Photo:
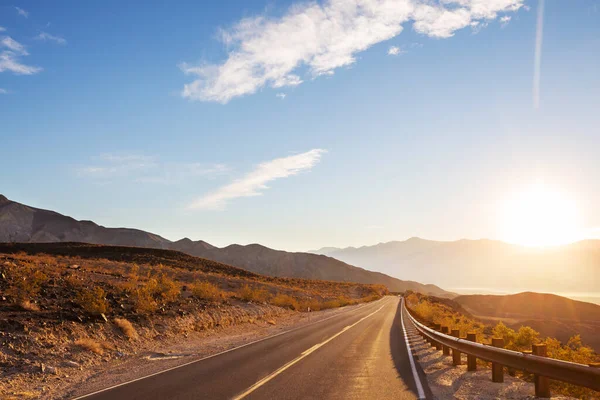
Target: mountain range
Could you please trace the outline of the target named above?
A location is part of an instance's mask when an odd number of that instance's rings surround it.
[[[567,245],[542,248],[526,247],[493,240],[461,240],[449,242],[427,240],[415,237],[407,240],[382,243],[372,246],[340,248],[325,248],[311,252],[330,256],[350,264],[377,271],[393,276],[401,276],[405,279],[420,281],[424,279],[428,281],[457,291],[462,288],[475,289],[481,291],[490,290],[512,292],[527,290],[561,293],[573,292],[582,293],[586,292],[593,293],[600,291],[600,240],[585,240]]]
[[[176,250],[192,255],[242,268],[252,272],[270,276],[381,284],[387,286],[390,291],[412,290],[439,296],[453,296],[454,294],[446,291],[437,286],[402,280],[354,266],[328,256],[309,253],[295,253],[275,250],[258,244],[242,245],[235,244],[219,248],[201,240],[195,241],[185,238],[174,242],[155,234],[136,229],[124,228],[107,228],[90,221],[79,221],[56,212],[32,207],[10,200],[0,194],[0,242],[42,243],[59,242],[81,242],[86,243]]]

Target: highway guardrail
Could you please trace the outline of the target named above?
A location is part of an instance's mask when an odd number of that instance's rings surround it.
[[[423,338],[438,349],[442,349],[445,355],[449,355],[449,350],[452,349],[453,365],[461,365],[461,353],[467,354],[468,370],[476,370],[476,359],[484,360],[492,363],[492,382],[503,382],[504,366],[510,369],[526,371],[534,375],[535,391],[536,397],[550,397],[549,379],[560,381],[600,391],[600,369],[597,364],[586,365],[549,358],[546,355],[546,344],[534,344],[531,352],[519,352],[502,348],[504,344],[502,338],[493,338],[491,345],[477,343],[472,333],[465,337],[459,337],[459,330],[452,330],[448,335],[448,327],[443,327],[438,324],[432,327],[428,327],[413,317],[403,301],[404,306],[411,321]]]

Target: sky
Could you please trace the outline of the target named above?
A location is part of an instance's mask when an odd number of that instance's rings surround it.
[[[175,240],[185,237],[218,245],[259,243],[278,249],[299,251],[328,246],[361,246],[416,236],[439,240],[491,238],[510,241],[531,210],[539,210],[528,231],[571,229],[572,239],[600,236],[600,1],[442,0],[334,0],[311,2],[268,0],[172,3],[153,1],[124,7],[122,2],[34,1],[0,2],[0,192],[12,200],[113,227],[136,227]],[[511,208],[506,205],[540,184],[547,189]],[[513,220],[512,237],[503,224]],[[558,194],[547,202],[545,192]]]

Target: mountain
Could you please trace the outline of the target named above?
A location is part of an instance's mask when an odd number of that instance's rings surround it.
[[[158,235],[135,229],[123,228],[108,228],[98,225],[91,221],[79,221],[55,212],[31,207],[12,201],[0,195],[0,242],[48,243],[53,242],[82,242],[87,243],[175,250],[196,256],[242,268],[255,273],[272,276],[382,284],[386,285],[390,291],[399,291],[412,290],[439,296],[451,296],[455,295],[434,285],[424,285],[417,282],[400,280],[378,272],[374,272],[353,266],[331,257],[306,253],[294,253],[275,250],[256,244],[244,246],[235,244],[222,248],[218,248],[203,241],[193,241],[187,238],[173,242]]]
[[[600,285],[600,240],[586,240],[568,245],[544,248],[535,248],[520,246],[492,240],[461,240],[449,242],[427,240],[419,238],[412,238],[405,241],[397,241],[362,247],[317,251],[353,265],[381,272],[391,276],[401,276],[405,279],[420,281],[425,280],[449,288],[492,289],[503,291],[534,290],[540,292],[598,292]]]
[[[517,329],[521,326],[530,326],[545,336],[555,337],[566,343],[571,336],[580,334],[583,342],[600,351],[600,305],[583,302],[551,294],[526,292],[512,295],[468,295],[456,297],[453,301],[461,305],[470,313],[482,319],[487,319],[494,324],[501,320],[508,326]]]

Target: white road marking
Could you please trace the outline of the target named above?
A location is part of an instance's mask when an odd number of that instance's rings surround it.
[[[380,311],[385,306],[381,306],[380,308],[359,320],[351,325],[347,326],[337,333],[321,343],[315,345],[303,352],[300,356],[289,362],[256,383],[239,395],[233,397],[233,400],[240,400],[247,396],[274,378],[283,372],[309,355],[356,325]]]
[[[403,318],[404,308],[404,298],[402,298],[401,309],[401,324],[403,329],[406,346],[409,359],[414,379],[417,389],[419,399],[426,399],[422,384],[419,377],[414,360],[412,353],[410,344]]]
[[[355,311],[372,304],[378,303],[385,299],[383,296],[382,298],[372,303],[366,303],[361,305],[354,309],[345,310],[337,313],[329,317],[295,328],[253,341],[227,350],[217,353],[195,360],[160,371],[138,378],[115,385],[87,394],[70,399],[72,400],[78,400],[92,396],[122,386],[132,383],[180,368],[196,363],[227,353],[267,340],[313,325],[317,324],[347,313],[348,312]]]

